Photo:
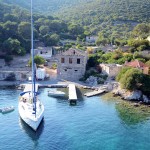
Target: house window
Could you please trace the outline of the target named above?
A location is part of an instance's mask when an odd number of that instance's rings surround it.
[[[61,63],[64,63],[65,61],[65,59],[63,58],[61,58]]]
[[[77,58],[77,64],[80,64],[80,60],[81,59]]]
[[[69,63],[72,64],[72,58],[69,58]]]

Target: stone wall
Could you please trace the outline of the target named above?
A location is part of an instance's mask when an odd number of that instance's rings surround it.
[[[0,71],[0,80],[2,81],[6,79],[10,74],[14,74],[17,81],[22,81],[27,80],[29,76],[31,73],[27,71]]]
[[[118,74],[122,67],[121,65],[113,64],[100,64],[101,69],[102,67],[102,71],[105,75],[106,74],[110,77],[114,77]]]

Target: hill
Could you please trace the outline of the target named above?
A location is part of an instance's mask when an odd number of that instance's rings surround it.
[[[52,14],[60,10],[61,9],[72,7],[72,6],[77,5],[84,2],[91,1],[89,0],[76,0],[72,1],[68,0],[43,0],[45,1],[41,0],[33,0],[33,4],[34,8],[35,11],[40,13],[49,14],[49,13]],[[19,5],[20,6],[27,9],[30,9],[30,1],[22,0],[0,0],[2,2],[9,4]]]
[[[95,33],[103,29],[110,30],[112,30],[112,26],[115,29],[118,25],[123,32],[124,29],[125,31],[129,29],[130,31],[130,28],[125,29],[124,25],[125,26],[127,26],[131,27],[137,25],[138,23],[149,22],[150,22],[150,0],[123,0],[95,0],[93,1],[85,2],[85,4],[83,5],[77,5],[67,9],[60,10],[57,14],[60,18],[62,18],[66,20],[73,20],[85,26],[90,26],[90,28],[92,27],[91,33]],[[124,28],[123,31],[121,28]]]
[[[142,23],[149,23],[150,21],[150,0],[95,0],[76,0],[72,1],[68,0],[36,0],[36,4],[34,0],[34,10],[37,12],[44,13],[48,15],[50,14],[68,22],[69,23],[71,22],[77,25],[79,24],[83,26],[85,30],[85,35],[98,35],[99,31],[102,36],[107,38],[111,36],[111,39],[116,38],[118,38],[122,40],[127,40],[130,34],[129,33],[137,24]],[[28,1],[22,0],[23,1],[17,0],[0,0],[6,3],[17,4],[25,8],[30,8],[30,4]]]
[[[9,4],[9,5],[5,3],[5,4],[0,2],[0,9],[1,7],[0,16],[0,53],[8,55],[23,55],[28,52],[30,52],[30,48],[31,30],[30,19],[31,19],[29,10],[23,9],[18,6],[13,5]],[[60,38],[65,38],[65,36],[74,38],[75,39],[79,34],[83,34],[83,30],[81,27],[79,32],[79,26],[77,26],[76,30],[78,30],[75,34],[71,34],[74,30],[74,28],[69,28],[69,24],[68,24],[61,20],[57,18],[50,16],[46,16],[34,13],[34,38],[37,43],[43,42],[42,43],[46,46],[56,46],[59,42]]]

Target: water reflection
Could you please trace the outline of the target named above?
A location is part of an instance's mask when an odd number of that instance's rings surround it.
[[[44,119],[42,120],[39,126],[37,131],[35,131],[28,126],[20,117],[19,119],[19,124],[21,128],[32,140],[33,141],[38,141],[38,140],[43,132],[44,128]]]

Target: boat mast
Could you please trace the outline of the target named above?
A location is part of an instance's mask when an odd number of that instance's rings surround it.
[[[34,29],[33,24],[33,0],[31,0],[31,52],[32,58],[31,56],[32,64],[32,95],[33,105],[33,109],[35,113],[35,118],[36,116],[36,106],[35,91],[35,70],[34,55],[34,49],[33,34],[33,27]]]

